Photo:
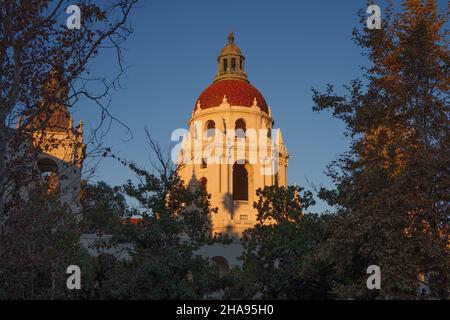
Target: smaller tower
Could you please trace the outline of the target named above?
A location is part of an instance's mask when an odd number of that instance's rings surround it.
[[[239,48],[234,42],[234,37],[233,32],[230,32],[228,39],[228,43],[222,50],[218,58],[218,69],[214,81],[215,82],[225,79],[237,79],[242,80],[248,82],[246,73],[245,72],[244,64],[245,58],[241,52]]]

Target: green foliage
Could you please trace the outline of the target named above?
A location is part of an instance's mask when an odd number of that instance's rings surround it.
[[[153,299],[157,300],[164,299],[202,299],[206,294],[211,293],[220,287],[220,280],[218,272],[211,267],[206,259],[187,253],[180,252],[174,248],[166,248],[158,252],[154,252],[150,249],[137,251],[132,260],[119,262],[109,272],[103,286],[103,292],[104,298],[123,299]]]
[[[300,196],[300,192],[304,189],[296,186],[283,187],[269,186],[262,189],[258,189],[256,192],[258,200],[253,206],[258,210],[257,219],[260,224],[266,222],[271,223],[298,222],[302,219],[304,211],[310,206],[316,204],[312,197],[312,193],[309,191],[304,192],[303,196]]]
[[[68,209],[60,203],[55,195],[48,195],[45,191],[33,190],[26,201],[19,201],[7,211],[7,218],[2,226],[0,241],[0,299],[68,299],[81,297],[82,293],[68,290],[66,286],[66,270],[69,265],[87,265],[89,259],[82,250],[79,243],[79,231],[77,222],[73,215],[69,213]],[[83,259],[86,263],[82,263]]]
[[[111,234],[117,231],[120,224],[120,219],[124,216],[126,208],[126,202],[125,198],[118,188],[113,188],[102,181],[95,184],[90,184],[83,181],[82,188],[81,199],[80,199],[83,210],[83,229],[84,233],[107,233]]]
[[[128,216],[139,216],[142,220],[136,224],[129,223],[125,224],[115,238],[115,244],[126,244],[130,247],[131,259],[119,261],[108,272],[102,289],[103,295],[108,298],[125,299],[198,299],[218,289],[220,284],[218,271],[210,265],[207,259],[197,256],[194,253],[200,246],[211,242],[211,225],[209,216],[216,211],[210,207],[210,197],[202,187],[186,187],[175,171],[156,176],[131,164],[131,169],[137,174],[141,183],[135,184],[130,181],[122,187],[126,195],[137,200],[139,204],[139,208],[129,208]]]
[[[227,297],[232,298],[294,299],[322,299],[329,298],[330,276],[330,268],[317,254],[320,246],[327,237],[327,220],[332,217],[303,213],[307,208],[314,203],[311,192],[307,191],[300,195],[302,188],[291,186],[287,188],[274,186],[270,186],[256,192],[260,198],[253,205],[258,211],[258,223],[252,228],[245,231],[242,241],[244,249],[242,270],[238,269],[232,270],[230,277],[235,280],[229,282],[235,284],[228,287],[226,293]]]

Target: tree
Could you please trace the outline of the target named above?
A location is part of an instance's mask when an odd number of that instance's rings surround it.
[[[48,188],[53,186],[42,182],[36,171],[38,155],[46,152],[50,148],[61,148],[52,138],[45,135],[48,127],[58,125],[52,122],[52,116],[57,112],[69,123],[67,108],[75,106],[80,99],[91,99],[100,107],[101,119],[115,119],[107,110],[109,91],[119,85],[118,81],[123,72],[121,45],[132,31],[127,19],[138,0],[91,1],[87,0],[78,1],[81,17],[80,29],[67,29],[66,24],[66,8],[74,3],[63,0],[50,1],[49,0],[0,1],[0,259],[1,295],[6,298],[20,299],[49,298],[69,298],[80,294],[68,293],[65,284],[65,268],[70,264],[83,264],[91,260],[85,255],[79,255],[79,225],[64,205],[58,201],[57,192],[47,194]],[[99,52],[111,47],[117,54],[118,75],[111,80],[90,74],[90,64]],[[95,129],[92,139],[96,141],[93,151],[101,147],[101,137]],[[37,141],[32,139],[38,131],[44,139]]]
[[[128,217],[140,217],[141,221],[137,223],[126,223],[112,242],[113,246],[125,245],[130,255],[130,260],[119,260],[108,272],[102,289],[105,297],[117,299],[199,299],[216,290],[220,284],[218,271],[210,265],[209,260],[194,254],[199,247],[212,242],[210,215],[217,211],[210,204],[210,196],[200,184],[185,185],[178,175],[178,169],[170,165],[170,158],[165,159],[160,147],[147,136],[151,148],[159,161],[154,174],[133,164],[127,164],[138,177],[138,184],[130,181],[122,188],[126,196],[136,200],[139,205],[128,209]]]
[[[15,206],[4,226],[3,240],[0,249],[0,299],[72,299],[82,297],[83,292],[67,290],[66,283],[67,277],[66,270],[69,265],[78,265],[83,269],[82,288],[89,286],[89,273],[84,271],[89,269],[90,259],[87,254],[81,247],[79,241],[80,235],[77,222],[64,205],[60,203],[55,194],[47,194],[45,187],[39,186],[29,196],[25,202],[19,199],[20,203]]]
[[[137,0],[92,1],[88,0],[79,1],[77,5],[80,9],[81,19],[80,29],[68,29],[65,22],[68,17],[65,9],[73,3],[63,0],[51,1],[27,0],[25,1],[1,1],[0,7],[0,155],[0,227],[6,218],[5,206],[10,195],[14,193],[18,184],[28,185],[30,180],[21,181],[15,178],[17,173],[23,169],[20,165],[27,163],[20,151],[23,147],[23,137],[39,130],[44,130],[51,115],[55,110],[55,106],[64,105],[71,108],[82,98],[93,99],[101,109],[102,119],[109,116],[107,108],[107,99],[109,90],[118,84],[117,80],[123,72],[122,64],[121,45],[132,31],[127,23],[128,17]],[[110,81],[89,74],[89,64],[100,50],[109,47],[117,51],[119,73],[117,77]],[[62,76],[49,91],[46,84],[54,71]],[[17,156],[11,160],[4,156],[8,154]],[[24,155],[30,156],[31,150]]]
[[[334,262],[340,279],[334,290],[342,298],[418,298],[419,275],[426,275],[425,280],[431,291],[431,297],[448,298],[450,279],[449,229],[450,149],[448,92],[449,82],[449,54],[443,29],[447,19],[446,14],[438,14],[435,1],[406,0],[402,2],[403,12],[395,13],[391,2],[384,14],[382,30],[354,30],[354,40],[364,50],[372,65],[364,68],[365,80],[356,79],[347,87],[348,95],[338,95],[330,85],[324,94],[313,89],[314,110],[319,111],[330,109],[334,116],[344,121],[347,127],[347,135],[351,140],[350,150],[329,166],[328,174],[337,186],[332,190],[322,190],[321,196],[336,208],[337,223],[328,242],[327,258]],[[381,290],[369,291],[366,286],[366,267],[374,264],[380,266],[382,279]],[[361,22],[365,23],[365,17],[362,11]]]
[[[81,202],[83,218],[83,228],[85,233],[105,233],[112,234],[118,231],[121,222],[121,218],[124,217],[126,210],[126,201],[124,196],[120,191],[118,187],[112,187],[102,181],[94,184],[83,182],[81,198]]]
[[[324,215],[306,214],[305,210],[314,203],[311,192],[307,191],[300,195],[303,189],[295,186],[283,187],[270,186],[257,190],[258,200],[254,205],[258,212],[256,225],[252,228],[245,231],[242,241],[244,249],[242,270],[237,268],[233,270],[228,281],[231,285],[227,288],[226,293],[229,298],[245,298],[250,299],[256,297],[267,299],[324,299],[329,298],[330,283],[331,275],[329,266],[318,258],[317,253],[328,235],[327,224],[328,216]]]

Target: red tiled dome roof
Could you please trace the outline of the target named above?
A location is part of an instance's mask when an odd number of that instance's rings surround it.
[[[255,98],[257,99],[257,103],[261,111],[268,113],[268,108],[265,100],[261,93],[256,88],[245,81],[237,80],[222,80],[214,83],[207,87],[199,97],[200,105],[201,109],[205,109],[219,106],[222,102],[224,95],[226,95],[228,103],[235,106],[240,106],[251,107]],[[197,109],[195,105],[194,110]]]

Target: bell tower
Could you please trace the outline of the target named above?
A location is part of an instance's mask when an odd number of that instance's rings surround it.
[[[229,33],[228,42],[221,51],[218,57],[218,68],[213,81],[200,95],[195,104],[189,124],[189,135],[184,137],[179,157],[180,175],[184,182],[192,185],[193,181],[204,186],[211,197],[212,206],[218,208],[218,212],[210,214],[214,233],[231,235],[234,239],[239,239],[245,229],[252,227],[256,222],[257,213],[252,204],[257,200],[256,189],[272,185],[286,186],[287,182],[288,153],[282,138],[280,129],[273,130],[274,119],[264,97],[249,81],[244,66],[245,57],[235,42],[234,34]]]

